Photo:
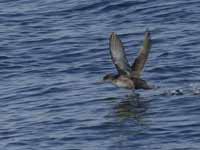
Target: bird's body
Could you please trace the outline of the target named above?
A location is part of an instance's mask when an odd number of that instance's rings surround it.
[[[117,35],[113,32],[110,37],[110,52],[112,60],[115,65],[118,72],[118,74],[117,75],[109,74],[105,76],[104,76],[103,80],[106,81],[108,81],[115,85],[119,87],[130,89],[151,89],[151,88],[147,83],[145,80],[141,79],[141,73],[147,60],[149,52],[151,47],[151,43],[150,34],[147,30],[145,33],[144,43],[142,48],[140,49],[138,57],[137,57],[131,67],[129,64],[124,51],[123,45],[121,41]]]
[[[124,88],[131,89],[135,88],[135,84],[133,80],[123,75],[115,75],[111,80],[112,83],[117,86],[120,87]]]
[[[128,77],[124,75],[115,75],[111,76],[111,74],[109,74],[104,77],[104,81],[110,81],[110,82],[118,87],[129,89],[152,89],[152,87],[148,85],[146,81],[142,79],[138,78],[130,77]]]

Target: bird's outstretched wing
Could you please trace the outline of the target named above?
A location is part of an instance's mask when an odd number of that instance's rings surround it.
[[[144,38],[143,47],[140,49],[138,57],[136,58],[132,66],[131,65],[132,71],[132,76],[136,78],[140,78],[142,71],[146,62],[148,58],[149,53],[151,48],[151,39],[150,32],[147,30],[145,33]]]
[[[129,64],[128,65],[128,61],[125,54],[123,45],[121,41],[117,35],[113,32],[112,32],[109,40],[110,52],[112,60],[116,67],[119,74],[124,74],[129,76],[131,73],[131,68]]]

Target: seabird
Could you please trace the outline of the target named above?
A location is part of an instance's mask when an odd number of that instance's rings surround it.
[[[143,44],[142,48],[139,50],[139,54],[131,66],[130,66],[126,57],[122,41],[120,39],[116,33],[112,32],[109,39],[110,54],[113,62],[118,72],[117,76],[113,74],[108,74],[103,77],[104,82],[110,82],[118,87],[120,87],[128,89],[153,89],[150,85],[149,86],[145,80],[141,79],[141,74],[143,70],[145,64],[148,58],[149,53],[151,48],[151,38],[150,33],[147,29],[145,32]]]

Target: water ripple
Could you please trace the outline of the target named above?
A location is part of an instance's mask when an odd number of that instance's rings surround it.
[[[157,0],[153,1],[142,0],[137,2],[128,0],[111,2],[105,0],[101,1],[97,0],[93,1],[55,0],[36,1],[20,0],[10,1],[0,0],[0,30],[1,34],[0,41],[1,52],[0,57],[1,82],[0,89],[1,108],[0,148],[12,150],[21,149],[73,149],[120,149],[127,150],[135,148],[139,150],[160,149],[172,150],[177,149],[188,149],[195,150],[199,149],[199,107],[200,103],[199,98],[200,93],[199,76],[199,0],[188,1],[184,0],[161,2]],[[156,87],[156,89],[147,91],[140,90],[135,92],[117,88],[110,84],[97,84],[106,73],[116,72],[109,55],[108,37],[111,32],[117,32],[123,42],[129,60],[132,64],[142,43],[143,34],[147,27],[152,33],[152,47],[149,59],[144,71],[143,78]]]

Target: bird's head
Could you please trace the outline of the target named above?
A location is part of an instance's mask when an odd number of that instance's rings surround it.
[[[108,74],[103,77],[103,81],[108,82],[112,82],[115,78],[116,77],[112,74]]]

